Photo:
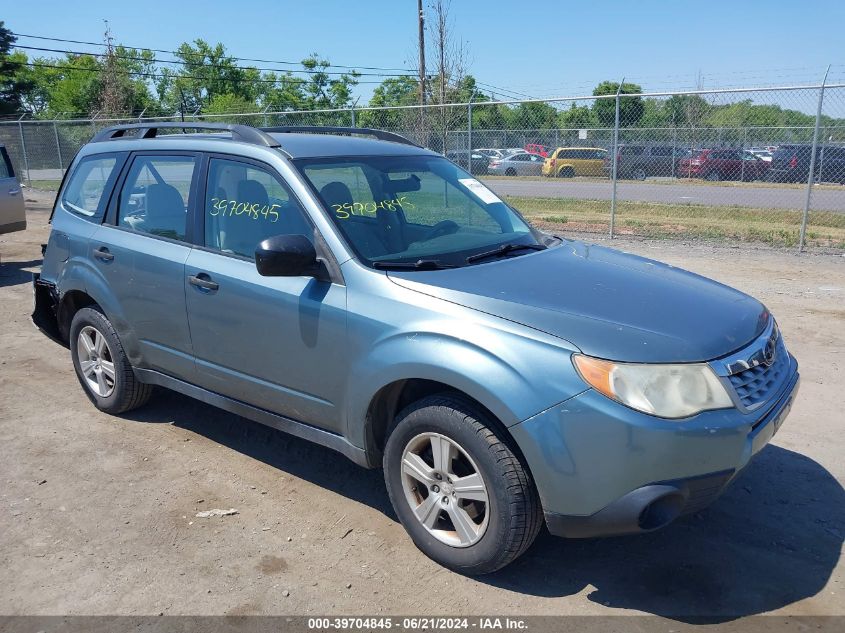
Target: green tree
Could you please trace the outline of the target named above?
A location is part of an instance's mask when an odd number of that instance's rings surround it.
[[[237,95],[241,99],[255,103],[257,97],[256,80],[260,78],[260,72],[252,67],[239,67],[234,59],[226,53],[225,47],[220,43],[212,45],[201,39],[196,39],[192,44],[185,42],[176,49],[175,56],[183,63],[176,69],[164,69],[157,83],[157,89],[160,100],[165,108],[171,111],[189,111],[200,110],[212,102],[216,96],[227,94]]]
[[[644,113],[644,105],[641,97],[628,97],[620,99],[620,124],[626,126],[633,126],[638,124]],[[591,108],[599,124],[605,127],[612,127],[615,122],[615,99],[604,98],[596,100]],[[620,91],[619,82],[604,81],[597,85],[592,94],[595,96],[616,95],[618,89],[621,94],[637,94],[642,93],[642,87],[633,83],[623,83]]]
[[[569,109],[561,111],[558,115],[559,127],[567,129],[582,129],[595,127],[597,122],[593,112],[588,106],[579,106],[573,101],[570,105]]]
[[[521,103],[508,110],[507,118],[510,129],[517,130],[552,129],[557,126],[557,119],[558,111],[553,107],[547,103],[541,102],[528,102]]]
[[[695,127],[700,126],[702,121],[712,109],[709,103],[699,95],[673,95],[667,99],[664,105],[664,112],[667,123],[677,126],[690,126]]]
[[[4,22],[0,20],[0,114],[9,114],[18,112],[24,109],[23,94],[32,89],[31,80],[27,74],[19,72],[26,66],[21,66],[21,62],[26,63],[26,56],[17,55],[11,52],[16,40],[11,31],[4,26]]]

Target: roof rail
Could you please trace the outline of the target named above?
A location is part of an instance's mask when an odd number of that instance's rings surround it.
[[[400,143],[417,147],[422,147],[407,138],[399,134],[387,131],[370,128],[348,127],[316,126],[275,126],[257,128],[261,131],[275,133],[303,133],[371,136],[378,139],[388,141]]]
[[[145,123],[122,124],[102,129],[93,137],[91,142],[98,142],[131,138],[141,139],[146,138],[156,138],[159,129],[202,130],[225,131],[231,132],[232,140],[270,147],[279,147],[279,142],[267,133],[255,127],[239,124],[196,122],[151,122]],[[133,130],[137,131],[133,136],[126,133]]]

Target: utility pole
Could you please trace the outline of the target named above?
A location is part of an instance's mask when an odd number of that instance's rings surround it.
[[[420,105],[425,105],[425,99],[426,89],[425,84],[426,80],[425,69],[425,45],[424,22],[424,17],[423,4],[422,0],[418,0],[418,36],[419,40],[418,44],[419,48],[419,78],[420,100]]]

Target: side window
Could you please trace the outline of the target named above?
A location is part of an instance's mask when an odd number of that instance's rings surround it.
[[[307,219],[305,213],[278,177],[267,170],[249,163],[225,159],[212,158],[209,162],[209,168],[205,199],[204,220],[205,246],[229,254],[252,258],[259,243],[271,236],[289,234],[301,234],[313,240],[313,228]]]
[[[76,165],[67,182],[62,193],[61,201],[64,208],[76,214],[93,220],[102,218],[110,189],[116,176],[115,169],[118,162],[118,156],[112,155],[95,155],[84,158]]]
[[[133,162],[120,193],[118,215],[118,225],[140,232],[177,240],[185,240],[187,220],[187,209],[190,203],[189,196],[197,161],[194,157],[138,155]]]
[[[656,146],[658,147],[652,147],[651,152],[652,156],[660,156],[658,157],[671,156],[672,154],[672,147]]]

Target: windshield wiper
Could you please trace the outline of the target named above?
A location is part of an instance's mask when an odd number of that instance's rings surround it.
[[[506,243],[494,249],[475,254],[467,257],[465,262],[472,263],[490,257],[501,257],[514,251],[526,249],[533,250],[544,250],[548,247],[541,244],[522,244]]]
[[[420,259],[414,262],[404,261],[392,261],[382,260],[373,262],[373,267],[379,269],[403,269],[426,270],[434,270],[451,268],[455,268],[453,264],[448,264],[432,259]]]

